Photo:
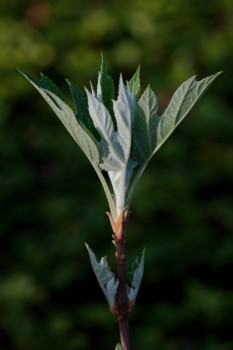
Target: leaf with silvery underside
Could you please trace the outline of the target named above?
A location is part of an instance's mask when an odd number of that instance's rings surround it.
[[[108,110],[111,116],[114,118],[113,108],[112,101],[115,97],[115,90],[113,81],[109,74],[108,75],[106,63],[104,59],[103,54],[102,57],[101,68],[98,74],[97,95],[98,99],[102,102],[103,102],[105,106]]]
[[[109,112],[103,103],[99,99],[95,97],[86,89],[88,99],[89,113],[96,128],[101,136],[101,157],[103,161],[100,165],[101,169],[106,170],[108,173],[114,192],[118,214],[120,213],[121,209],[125,207],[125,195],[127,187],[127,182],[132,173],[132,163],[130,160],[132,133],[132,123],[135,105],[135,98],[129,94],[123,82],[122,76],[120,77],[118,97],[116,101],[113,101],[113,108],[118,130],[115,133],[113,122]]]
[[[101,288],[111,308],[114,305],[117,292],[117,290],[119,282],[115,277],[115,276],[111,271],[107,261],[106,257],[101,258],[100,262],[98,262],[93,252],[87,244],[85,244],[88,251],[93,270],[95,274]]]
[[[125,86],[123,82],[122,76],[120,76],[119,91],[117,101],[113,101],[113,108],[117,124],[117,142],[121,147],[123,151],[123,160],[122,167],[117,170],[118,171],[109,172],[109,176],[114,190],[116,201],[116,206],[119,214],[122,209],[126,206],[126,200],[125,198],[127,189],[132,173],[133,169],[135,166],[135,162],[132,162],[131,157],[132,130],[132,124],[134,115],[135,101],[135,97],[130,95]]]
[[[128,286],[128,290],[127,292],[129,300],[134,304],[139,290],[143,275],[144,269],[144,261],[145,249],[143,249],[142,255],[140,260],[139,262],[137,258],[135,262],[136,266],[136,267],[133,274],[133,279],[131,285],[131,287]]]
[[[29,80],[44,98],[49,105],[61,121],[71,135],[86,155],[91,162],[95,164],[99,164],[99,155],[98,144],[94,139],[78,122],[73,112],[67,104],[58,96],[52,91],[45,88],[45,84],[42,84],[40,80],[35,79],[28,74],[24,72],[22,72],[25,77]],[[49,81],[48,77],[45,81]]]
[[[100,154],[99,150],[100,150],[99,144],[92,135],[85,127],[80,125],[75,117],[73,112],[66,104],[53,94],[49,92],[47,93],[52,96],[56,103],[61,109],[57,108],[55,104],[52,108],[56,114],[70,133],[71,135],[78,144],[92,164],[100,180],[107,198],[111,213],[115,221],[117,217],[116,206],[105,179],[99,168],[100,158]]]
[[[53,94],[47,91],[47,94],[55,101],[59,108],[57,108],[55,104],[52,108],[55,113],[69,132],[74,139],[86,155],[91,162],[95,164],[99,164],[100,160],[99,147],[98,142],[94,138],[87,128],[79,123],[70,107]],[[46,94],[46,90],[45,91]]]
[[[113,199],[107,184],[98,166],[100,161],[99,146],[98,142],[96,141],[87,129],[79,124],[72,110],[64,102],[59,96],[55,95],[52,91],[58,91],[53,87],[55,86],[47,77],[45,81],[43,76],[43,84],[40,80],[36,79],[27,73],[20,71],[32,84],[36,88],[52,109],[77,143],[86,155],[92,164],[100,180],[106,195],[109,205],[111,213],[115,220],[117,219],[116,208]],[[49,86],[50,90],[46,90],[43,86]]]
[[[124,163],[128,161],[131,149],[132,129],[132,123],[134,114],[135,104],[135,97],[132,97],[128,92],[123,82],[122,76],[120,76],[119,89],[118,97],[116,101],[113,101],[113,108],[117,124],[117,140],[121,146],[124,156]]]
[[[101,136],[102,158],[104,159],[105,155],[111,155],[111,159],[114,161],[114,165],[118,168],[123,160],[123,151],[120,146],[116,141],[116,134],[114,130],[113,122],[108,110],[107,109],[104,104],[95,97],[85,88],[87,94],[88,100],[89,113],[96,128]],[[113,164],[110,165],[113,166]]]
[[[134,126],[134,148],[133,146],[134,159],[138,160],[141,163],[143,163],[152,156],[153,153],[156,146],[156,131],[155,133],[157,118],[158,120],[158,101],[156,95],[152,90],[149,85],[141,96],[138,102],[135,113]]]
[[[130,94],[133,95],[138,99],[140,94],[141,89],[140,78],[140,66],[139,66],[133,77],[127,83],[127,89]]]

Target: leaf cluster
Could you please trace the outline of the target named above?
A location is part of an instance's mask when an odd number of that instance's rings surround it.
[[[125,84],[121,74],[120,77],[117,98],[115,94],[115,90],[112,78],[109,76],[104,58],[102,57],[101,67],[98,76],[98,82],[96,91],[91,83],[90,91],[86,88],[84,94],[73,82],[68,81],[75,107],[75,112],[65,103],[61,92],[52,81],[42,74],[40,80],[21,70],[22,74],[32,83],[50,106],[90,161],[100,180],[107,198],[112,216],[116,220],[123,208],[130,206],[132,196],[137,184],[149,161],[191,109],[197,101],[220,73],[217,73],[199,81],[193,77],[184,82],[176,91],[167,107],[163,112],[159,114],[158,99],[149,85],[141,96],[140,71],[140,66],[133,77]],[[107,178],[102,173],[107,172]]]

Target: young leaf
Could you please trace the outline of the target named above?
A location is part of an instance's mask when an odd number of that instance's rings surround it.
[[[119,282],[115,277],[115,276],[111,271],[107,261],[106,257],[101,258],[100,262],[98,262],[93,252],[87,244],[85,244],[88,251],[93,270],[95,274],[101,288],[108,302],[110,307],[114,306],[118,286]]]
[[[47,95],[52,97],[52,99],[57,103],[58,107],[56,105],[52,106],[51,105],[50,101],[48,102],[55,113],[64,125],[74,139],[86,155],[91,162],[95,164],[99,164],[100,159],[99,148],[98,143],[87,129],[79,124],[72,110],[62,101],[58,97],[51,93],[47,91]],[[46,89],[44,92],[46,93]]]
[[[106,195],[112,216],[116,221],[117,215],[116,207],[111,194],[108,186],[104,177],[99,168],[100,158],[99,145],[92,135],[85,127],[81,127],[77,121],[71,109],[67,105],[54,95],[52,93],[48,92],[49,95],[53,95],[52,97],[60,108],[64,115],[60,111],[56,106],[56,105],[52,108],[59,118],[78,144],[85,154],[90,161],[96,172],[100,180]]]
[[[99,146],[97,142],[86,128],[80,125],[77,120],[73,112],[64,102],[59,96],[54,94],[54,91],[59,91],[53,83],[47,78],[42,77],[42,81],[34,78],[29,74],[19,70],[32,84],[39,92],[49,105],[64,125],[68,131],[86,155],[92,164],[100,180],[106,195],[113,218],[116,220],[117,216],[116,209],[113,199],[105,179],[101,172],[99,168],[100,159]],[[46,91],[45,87],[50,88]]]
[[[168,106],[164,112],[159,119],[157,124],[156,131],[156,146],[154,152],[154,154],[170,135],[177,126],[184,118],[187,114],[204,92],[213,82],[221,72],[215,74],[203,79],[200,81],[195,81],[195,76],[189,79],[182,84],[177,90],[173,96]]]
[[[90,129],[90,121],[88,109],[87,97],[86,96],[75,84],[68,80],[66,80],[69,86],[72,96],[73,100],[76,110],[76,114],[77,118],[82,124],[86,126],[86,128]]]
[[[156,131],[155,133],[157,119],[158,107],[158,103],[157,98],[152,90],[149,85],[140,98],[135,112],[134,133],[134,152],[135,158],[139,160],[139,162],[143,162],[147,159],[151,157],[155,148],[156,144]]]
[[[117,134],[118,142],[121,146],[124,156],[124,162],[128,161],[131,149],[132,129],[132,125],[135,106],[135,99],[129,94],[124,85],[122,76],[120,76],[119,89],[118,97],[116,101],[113,101],[113,107],[116,120],[117,124]]]
[[[130,301],[134,304],[139,290],[143,275],[144,269],[144,261],[145,249],[143,249],[143,251],[140,262],[139,262],[137,258],[136,263],[136,268],[134,272],[132,283],[131,287],[128,287],[128,297]]]
[[[38,89],[47,90],[51,92],[60,98],[60,99],[64,101],[64,98],[61,92],[57,86],[47,77],[43,74],[41,72],[41,79],[37,79],[35,78],[31,75],[21,69],[17,68],[19,72],[23,75],[36,87],[38,87]]]
[[[135,98],[128,93],[121,76],[119,86],[119,92],[117,101],[113,101],[113,107],[117,125],[117,130],[115,133],[112,119],[108,111],[104,105],[99,99],[95,97],[86,89],[88,100],[89,112],[95,126],[101,136],[101,157],[103,161],[100,165],[101,169],[107,171],[114,191],[118,216],[125,204],[125,193],[134,167],[136,163],[130,159],[132,135],[132,123],[135,105]]]
[[[107,171],[110,170],[116,170],[120,169],[124,160],[124,156],[123,151],[121,145],[117,141],[117,134],[114,130],[113,122],[111,117],[107,109],[102,102],[95,97],[86,89],[88,100],[89,112],[93,122],[96,128],[101,136],[101,148],[102,154],[103,164],[101,164],[101,168]]]
[[[156,118],[154,127],[155,139],[155,146],[153,152],[151,156],[156,152],[167,139],[187,114],[204,92],[213,82],[218,76],[221,72],[215,74],[203,79],[200,81],[196,81],[194,76],[191,78],[184,82],[177,90],[173,96],[168,106],[162,115]],[[143,161],[143,158],[141,158],[141,163],[137,173],[131,186],[127,199],[127,205],[130,205],[132,198],[133,193],[137,184],[151,157]],[[138,157],[138,152],[133,155]]]
[[[127,188],[134,168],[136,164],[131,158],[132,127],[134,113],[135,103],[135,97],[131,96],[126,89],[121,75],[119,86],[119,92],[117,101],[113,101],[113,107],[116,120],[117,124],[117,137],[116,142],[121,148],[123,152],[123,160],[122,165],[118,170],[108,172],[113,188],[115,194],[116,204],[118,214],[126,205],[126,201],[125,197]]]
[[[75,84],[70,81],[66,79],[67,83],[69,84],[70,90],[72,95],[76,110],[76,117],[81,124],[87,128],[94,137],[94,138],[99,139],[99,135],[96,129],[95,128],[93,123],[89,115],[87,97]]]
[[[51,85],[51,82],[47,77],[45,82],[43,76],[41,81],[34,78],[30,75],[24,72],[21,72],[34,86],[44,98],[61,121],[71,135],[86,155],[91,162],[95,164],[99,164],[99,155],[98,144],[94,139],[78,122],[73,112],[70,108],[58,95],[54,94],[55,89],[52,91],[45,88],[45,86],[55,86],[55,84]],[[50,84],[47,83],[50,82]]]
[[[118,343],[115,348],[115,350],[122,350],[121,344],[119,343]]]
[[[131,80],[127,82],[127,89],[128,91],[131,95],[135,96],[136,99],[138,99],[140,94],[141,89],[140,80],[140,65],[137,69],[137,70],[134,75],[131,79]]]
[[[115,95],[115,91],[114,84],[112,78],[108,75],[106,64],[103,55],[102,56],[101,68],[98,75],[97,96],[100,101],[102,101],[105,106],[108,110],[112,117],[114,116],[113,112],[113,108],[112,101],[114,99]]]
[[[100,156],[97,142],[90,133],[79,124],[73,112],[68,105],[67,105],[55,95],[49,91],[44,90],[40,92],[45,99],[58,117],[74,139],[86,155],[91,162],[95,164],[99,164]],[[51,97],[51,99],[48,98]]]

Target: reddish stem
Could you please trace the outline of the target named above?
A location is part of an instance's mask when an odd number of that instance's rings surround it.
[[[116,253],[118,276],[119,283],[118,288],[118,296],[115,307],[113,312],[117,314],[117,318],[119,326],[120,335],[121,343],[122,350],[130,350],[129,329],[129,322],[128,315],[131,310],[130,310],[127,293],[126,263],[125,248],[125,233],[126,225],[128,220],[129,214],[128,210],[124,209],[121,213],[115,225],[113,224],[111,219],[110,219],[114,234],[113,237],[116,248]],[[111,215],[108,213],[109,219]]]
[[[120,334],[122,350],[130,350],[129,334],[129,330],[128,309],[128,300],[126,286],[127,286],[126,281],[126,269],[125,246],[125,239],[123,238],[120,240],[115,240],[116,248],[117,265],[118,273],[119,284],[118,289],[118,303],[117,307],[118,319]]]

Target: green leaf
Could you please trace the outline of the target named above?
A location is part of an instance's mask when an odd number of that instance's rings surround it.
[[[96,172],[100,180],[106,195],[113,218],[116,220],[117,216],[116,207],[106,181],[99,168],[100,159],[99,146],[97,142],[89,131],[84,127],[79,124],[76,119],[72,110],[62,101],[56,96],[52,93],[48,92],[61,110],[61,112],[55,105],[52,108],[56,114],[70,133],[71,135],[83,151],[87,157],[90,161]]]
[[[32,77],[28,74],[24,72],[21,72],[34,86],[39,92],[49,105],[55,113],[71,135],[86,155],[91,162],[91,163],[98,164],[100,159],[99,156],[98,144],[94,139],[78,122],[73,112],[67,104],[57,95],[52,91],[45,88],[45,86],[52,86],[56,84],[46,84],[51,81],[47,78],[44,84],[44,77],[42,77],[42,80],[38,80]]]
[[[140,65],[137,69],[137,70],[134,75],[131,79],[131,80],[127,82],[127,89],[130,94],[135,96],[136,99],[138,99],[140,94],[141,89],[140,78]]]
[[[105,106],[108,110],[112,117],[114,116],[113,112],[113,108],[112,101],[115,97],[115,91],[114,84],[112,79],[109,75],[107,71],[107,68],[103,55],[102,56],[101,68],[98,75],[97,96],[99,100],[103,102]]]
[[[57,86],[47,77],[42,73],[40,73],[41,75],[41,79],[37,79],[35,78],[31,75],[21,69],[17,68],[19,72],[25,76],[34,86],[36,85],[37,87],[41,89],[50,91],[51,92],[60,98],[60,99],[64,101],[64,98],[61,92]]]
[[[119,343],[118,343],[115,348],[115,350],[122,350],[121,344]]]
[[[76,110],[76,114],[77,118],[82,124],[86,126],[86,128],[90,129],[90,120],[89,116],[87,99],[86,95],[72,82],[68,80],[66,80],[69,86],[72,96],[73,100]]]
[[[68,105],[67,105],[56,96],[53,94],[47,91],[47,95],[53,97],[51,98],[55,101],[59,108],[56,107],[56,105],[52,106],[50,101],[47,101],[50,105],[53,110],[58,117],[74,139],[86,155],[90,161],[94,164],[99,164],[100,160],[99,146],[98,143],[87,129],[79,124],[73,112]],[[46,93],[46,90],[43,91]]]
[[[88,251],[93,270],[95,274],[101,288],[111,308],[114,305],[117,292],[117,290],[119,282],[115,277],[116,276],[112,273],[107,261],[106,257],[101,258],[100,262],[98,262],[93,252],[87,244],[85,244]]]
[[[155,130],[156,126],[158,109],[158,103],[157,98],[155,94],[149,86],[147,88],[140,98],[135,113],[134,136],[134,158],[142,163],[152,155],[156,145],[156,134]]]
[[[155,134],[155,146],[152,155],[143,162],[143,158],[135,176],[133,183],[131,185],[127,198],[127,205],[129,206],[131,202],[133,194],[137,184],[149,161],[152,156],[161,146],[167,139],[187,114],[204,92],[213,82],[218,76],[221,72],[215,74],[203,79],[200,81],[196,81],[194,76],[191,78],[184,82],[177,90],[173,96],[168,106],[161,116],[155,118],[154,132]],[[151,131],[152,135],[153,133],[152,129]],[[141,147],[143,144],[141,142]],[[143,154],[141,151],[141,155]]]
[[[93,123],[89,115],[87,97],[75,84],[68,80],[66,80],[69,85],[70,89],[72,95],[76,110],[76,117],[81,124],[82,125],[86,127],[94,137],[95,139],[99,139],[99,135],[96,129],[95,128]]]
[[[100,159],[99,144],[85,127],[80,125],[75,116],[72,110],[64,102],[58,95],[54,94],[54,91],[59,91],[53,83],[47,78],[45,79],[43,75],[41,80],[36,79],[27,73],[19,70],[32,84],[36,88],[52,109],[61,121],[71,135],[83,151],[88,158],[92,164],[100,180],[106,195],[109,205],[112,216],[116,220],[117,216],[116,209],[114,202],[106,181],[99,168]],[[47,86],[50,90],[45,89]]]
[[[215,74],[203,79],[200,81],[195,81],[195,76],[189,79],[182,84],[177,90],[173,96],[168,106],[164,112],[158,120],[156,131],[156,146],[154,152],[155,153],[170,135],[187,114],[204,92],[213,82],[218,76],[221,72]]]

